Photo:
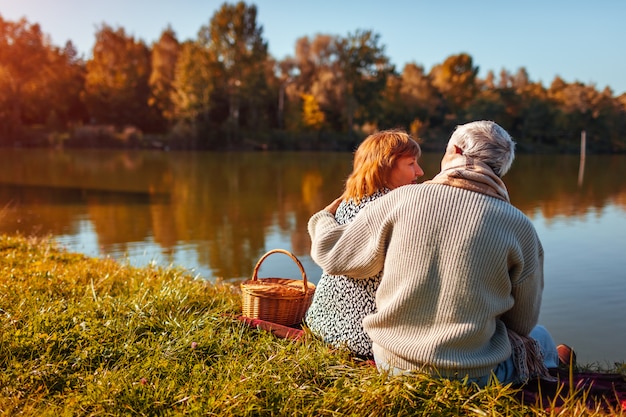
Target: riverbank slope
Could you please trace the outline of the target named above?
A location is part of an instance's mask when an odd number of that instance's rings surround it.
[[[451,381],[441,381],[422,376],[388,378],[343,352],[330,349],[309,333],[297,341],[276,338],[268,333],[252,329],[234,318],[241,310],[238,288],[227,284],[213,284],[172,268],[165,269],[154,267],[137,268],[108,259],[96,259],[64,251],[49,240],[0,235],[0,415],[218,415],[222,416],[273,415],[333,416],[348,415],[404,416],[411,415],[545,415],[543,411],[549,404],[538,407],[520,404],[516,389],[496,385],[480,390]],[[550,411],[547,415],[602,415],[600,411],[585,411],[584,401],[572,401],[559,409]]]

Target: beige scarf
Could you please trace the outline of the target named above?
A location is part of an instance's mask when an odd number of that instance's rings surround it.
[[[549,370],[545,367],[544,357],[538,342],[532,338],[527,336],[521,336],[512,330],[507,328],[508,335],[512,350],[512,356],[517,375],[517,383],[525,384],[532,379],[537,378],[550,381],[555,381],[555,378],[550,375]]]
[[[465,189],[488,195],[510,203],[509,196],[506,187],[501,178],[498,177],[489,166],[472,158],[460,154],[456,154],[449,159],[442,168],[442,171],[431,180],[424,183],[437,183]]]

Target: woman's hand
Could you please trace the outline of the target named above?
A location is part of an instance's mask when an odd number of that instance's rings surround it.
[[[334,201],[324,208],[324,210],[329,212],[334,215],[335,215],[336,211],[343,199],[342,197],[338,197],[338,198],[334,200]]]

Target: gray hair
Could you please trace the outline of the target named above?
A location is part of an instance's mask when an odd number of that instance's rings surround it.
[[[457,126],[448,143],[448,147],[455,145],[462,150],[464,155],[474,158],[488,165],[498,177],[503,177],[509,170],[515,157],[515,143],[509,134],[503,128],[493,121],[484,121],[477,121]]]

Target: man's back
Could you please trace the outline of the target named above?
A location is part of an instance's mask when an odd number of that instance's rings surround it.
[[[466,372],[469,368],[481,374],[511,355],[505,325],[498,317],[512,317],[506,325],[525,335],[537,324],[543,285],[541,245],[532,225],[525,215],[507,202],[475,192],[438,183],[403,187],[391,193],[367,210],[368,222],[374,229],[371,235],[376,238],[382,234],[387,241],[383,279],[377,293],[377,313],[364,319],[364,327],[379,350],[396,352],[383,354],[401,368],[413,369],[427,363],[436,366],[440,372]]]

